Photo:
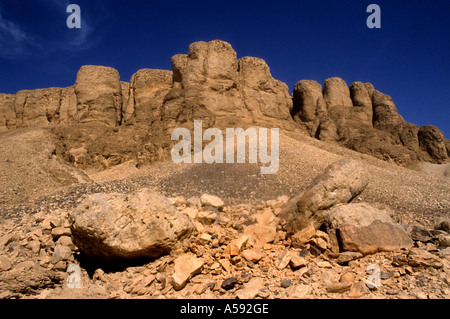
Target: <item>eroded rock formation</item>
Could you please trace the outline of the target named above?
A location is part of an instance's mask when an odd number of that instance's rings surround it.
[[[182,126],[192,128],[193,120],[203,120],[203,128],[214,127],[262,126],[275,127],[288,130],[301,129],[313,137],[326,142],[336,142],[348,148],[406,166],[419,161],[425,161],[440,164],[448,162],[450,150],[449,143],[440,130],[433,126],[419,127],[403,120],[391,97],[378,91],[370,83],[354,82],[349,87],[345,81],[337,77],[326,79],[323,85],[311,80],[301,80],[295,86],[291,97],[288,85],[273,78],[265,61],[254,57],[244,57],[239,59],[230,44],[219,40],[191,43],[187,54],[178,54],[172,57],[172,71],[147,69],[138,70],[128,82],[122,81],[118,71],[109,67],[88,65],[80,68],[74,85],[66,88],[50,88],[20,91],[15,94],[0,94],[0,130],[31,127],[50,127],[62,143],[59,149],[60,155],[80,167],[94,167],[105,168],[132,159],[140,163],[150,162],[167,157],[171,143],[170,132],[173,128]]]

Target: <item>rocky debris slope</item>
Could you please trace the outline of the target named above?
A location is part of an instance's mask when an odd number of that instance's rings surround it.
[[[56,189],[66,186],[90,181],[89,177],[82,171],[74,167],[63,160],[56,155],[58,146],[58,142],[53,135],[44,129],[25,129],[21,131],[14,131],[0,132],[0,146],[1,150],[0,155],[0,206],[15,205],[29,201],[39,196],[52,194]]]
[[[20,91],[15,94],[0,94],[0,130],[35,127],[49,127],[61,142],[58,155],[78,167],[104,169],[120,164],[128,160],[134,160],[141,164],[159,161],[169,156],[171,130],[176,127],[193,128],[193,120],[202,120],[204,129],[211,127],[233,127],[264,126],[275,127],[287,130],[301,130],[313,137],[329,142],[336,142],[348,148],[406,166],[421,161],[443,164],[447,161],[450,152],[449,143],[438,128],[430,125],[421,127],[405,122],[398,113],[392,98],[378,91],[369,83],[354,82],[349,86],[341,79],[336,77],[325,80],[323,87],[313,80],[301,80],[295,86],[291,97],[287,85],[273,78],[265,61],[254,57],[243,57],[239,59],[230,44],[219,40],[207,42],[196,42],[190,45],[187,54],[178,54],[172,57],[172,70],[141,69],[136,72],[128,82],[121,81],[119,71],[109,67],[88,65],[80,68],[73,86],[65,88],[50,88]]]
[[[209,194],[187,198],[180,195],[166,199],[150,191],[145,191],[162,199],[152,202],[153,208],[169,211],[181,221],[188,220],[193,226],[191,235],[185,234],[176,242],[168,238],[172,248],[153,259],[130,259],[119,251],[109,250],[117,259],[108,262],[86,256],[89,247],[77,244],[80,237],[95,242],[103,241],[109,235],[96,231],[97,227],[93,223],[89,234],[77,231],[78,218],[82,224],[84,218],[77,213],[106,212],[106,208],[96,210],[96,203],[81,202],[74,211],[56,210],[27,215],[15,220],[10,218],[0,225],[0,298],[251,298],[413,298],[422,299],[449,298],[450,228],[449,219],[437,219],[432,228],[416,225],[398,224],[390,214],[365,203],[337,205],[325,211],[324,228],[306,227],[291,236],[284,230],[289,222],[280,217],[290,199],[286,195],[256,204],[228,205],[218,197]],[[151,225],[139,219],[127,219],[136,207],[142,206],[145,210],[146,202],[138,192],[126,195],[131,206],[120,210],[124,214],[114,222],[130,228]],[[391,243],[382,249],[363,249],[353,242],[387,238],[379,232],[391,232],[394,226],[404,235],[394,248]],[[100,194],[105,207],[122,207],[122,197]],[[141,244],[142,240],[134,233],[126,245]],[[339,236],[333,237],[329,230],[338,230]],[[392,226],[388,228],[378,228],[379,224]],[[159,222],[166,223],[162,214]],[[370,231],[376,236],[367,236]],[[389,237],[391,241],[399,237]]]

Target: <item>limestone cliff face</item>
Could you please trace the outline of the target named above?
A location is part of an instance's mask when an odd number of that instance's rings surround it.
[[[244,57],[239,59],[230,44],[219,40],[208,42],[197,42],[190,45],[187,54],[177,54],[172,57],[172,71],[147,69],[138,70],[128,82],[121,80],[119,72],[111,67],[86,65],[80,68],[74,85],[66,88],[51,88],[19,91],[14,95],[0,93],[0,130],[30,127],[50,127],[62,142],[61,153],[68,160],[81,167],[106,167],[118,164],[129,159],[135,159],[139,162],[149,162],[163,158],[170,146],[170,130],[180,126],[192,127],[193,120],[203,120],[203,127],[269,126],[289,130],[299,129],[322,141],[338,143],[354,150],[405,165],[420,161],[444,163],[448,160],[449,144],[439,129],[433,126],[419,127],[403,120],[391,97],[378,91],[370,83],[354,82],[349,87],[345,81],[337,77],[326,79],[323,85],[311,80],[301,80],[295,86],[291,97],[288,85],[273,78],[265,61],[254,57]]]
[[[273,78],[267,65],[263,60],[251,57],[245,57],[238,60],[236,53],[228,43],[216,40],[209,42],[197,42],[192,44],[187,55],[177,55],[172,58],[174,84],[164,101],[162,112],[163,119],[167,120],[170,126],[198,119],[204,120],[206,126],[225,126],[232,122],[242,122],[252,125],[256,124],[290,128],[294,126],[290,114],[292,103],[287,85]]]
[[[391,97],[375,89],[371,83],[354,82],[348,88],[346,82],[337,77],[325,80],[323,88],[319,83],[309,80],[300,80],[294,88],[292,117],[298,125],[314,137],[323,141],[336,142],[354,150],[403,165],[409,165],[418,161],[427,161],[440,164],[445,163],[448,158],[446,154],[445,139],[441,131],[435,127],[425,126],[421,128],[405,121],[399,113]]]

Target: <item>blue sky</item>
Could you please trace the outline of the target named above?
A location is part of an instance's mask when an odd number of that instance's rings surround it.
[[[85,64],[103,65],[117,68],[123,81],[128,81],[133,73],[142,68],[171,69],[170,59],[174,54],[187,53],[190,42],[220,39],[229,42],[237,52],[238,57],[253,56],[265,59],[274,77],[288,84],[291,90],[300,79],[311,79],[322,83],[327,77],[340,76],[350,85],[354,81],[371,82],[379,91],[391,95],[404,119],[418,125],[435,124],[450,138],[450,0],[402,0],[264,1],[212,1],[185,1],[41,0],[0,0],[0,93],[15,93],[19,90],[52,87],[66,87],[74,84],[78,69]],[[71,2],[81,7],[82,29],[68,29],[66,8]],[[373,2],[381,7],[381,29],[370,29],[366,26],[367,6]]]

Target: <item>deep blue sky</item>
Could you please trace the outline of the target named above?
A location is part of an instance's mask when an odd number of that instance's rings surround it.
[[[355,81],[370,82],[379,90],[392,96],[402,116],[408,121],[418,125],[435,124],[450,138],[450,0],[403,0],[263,1],[213,1],[186,0],[182,1],[40,0],[0,0],[0,93],[15,93],[19,90],[52,87],[66,87],[74,84],[78,69],[85,64],[105,65],[117,68],[123,81],[128,81],[134,72],[143,68],[171,69],[170,59],[174,54],[187,53],[190,42],[220,39],[229,42],[237,52],[238,57],[253,56],[266,60],[274,77],[288,84],[291,92],[296,82],[303,79],[312,79],[322,83],[328,77],[339,76],[349,84]],[[81,6],[82,29],[68,29],[66,7],[70,2]],[[366,7],[374,2],[381,7],[381,29],[368,29]]]

